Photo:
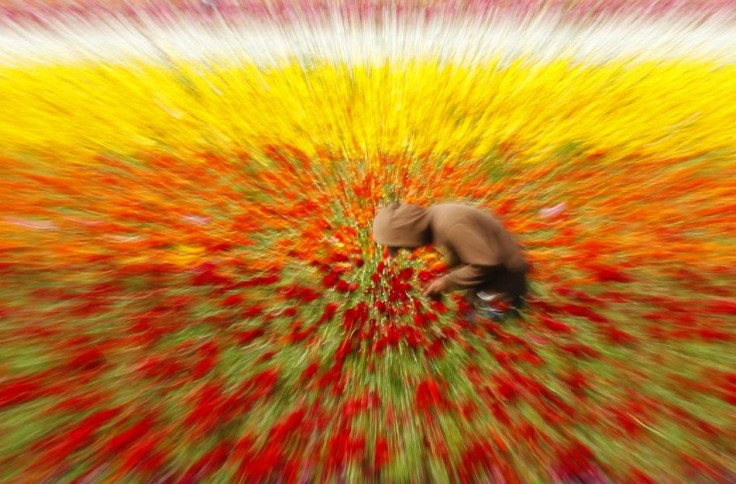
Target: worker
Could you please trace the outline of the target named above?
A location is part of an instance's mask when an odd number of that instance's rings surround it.
[[[449,272],[431,282],[423,291],[426,297],[439,297],[444,293],[460,289],[468,289],[468,300],[474,307],[491,308],[491,302],[506,301],[516,313],[521,308],[528,290],[527,281],[528,265],[519,246],[512,236],[496,218],[487,212],[469,205],[456,203],[441,203],[424,208],[413,204],[394,202],[378,211],[373,224],[373,237],[375,242],[387,248],[392,258],[402,249],[411,250],[432,244],[446,254]],[[491,315],[498,315],[497,311],[491,310]]]

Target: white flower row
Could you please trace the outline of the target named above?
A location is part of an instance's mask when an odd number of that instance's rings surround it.
[[[736,20],[730,16],[697,19],[672,16],[656,20],[649,18],[614,17],[588,24],[571,24],[547,14],[521,19],[498,14],[474,17],[462,16],[438,16],[428,19],[386,15],[381,22],[363,22],[335,13],[334,17],[317,22],[305,20],[285,23],[274,20],[254,19],[231,24],[224,19],[206,24],[193,17],[182,17],[177,21],[163,24],[150,20],[135,21],[124,17],[112,17],[75,21],[49,20],[50,28],[41,28],[0,20],[0,65],[25,65],[33,62],[48,63],[99,60],[122,62],[132,59],[156,61],[173,57],[181,59],[204,59],[222,62],[255,62],[261,64],[272,64],[295,58],[301,61],[320,60],[358,64],[410,58],[432,58],[470,65],[476,65],[500,56],[507,60],[529,57],[538,63],[566,57],[585,62],[606,62],[613,59],[638,60],[661,60],[687,58],[706,59],[722,63],[736,63]]]

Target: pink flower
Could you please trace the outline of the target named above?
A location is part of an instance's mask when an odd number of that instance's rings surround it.
[[[540,217],[545,218],[551,218],[561,214],[564,212],[567,206],[565,202],[562,202],[550,208],[541,209],[539,212]]]
[[[7,223],[21,227],[36,230],[57,230],[57,225],[50,221],[38,221],[27,219],[20,218],[16,217],[5,217],[4,219]]]

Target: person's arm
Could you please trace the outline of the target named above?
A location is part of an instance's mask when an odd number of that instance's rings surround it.
[[[460,266],[441,278],[444,283],[444,287],[447,292],[455,289],[459,289],[473,287],[481,284],[487,280],[488,270],[486,267],[476,265],[466,264]]]
[[[486,281],[493,256],[488,242],[476,228],[462,223],[457,223],[450,228],[446,243],[454,254],[457,254],[457,262],[450,272],[438,280],[438,288],[447,291],[476,286]]]

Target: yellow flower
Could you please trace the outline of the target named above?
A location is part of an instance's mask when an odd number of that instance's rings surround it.
[[[463,156],[497,156],[499,146],[514,146],[512,155],[516,163],[538,163],[565,156],[580,156],[598,151],[612,164],[630,155],[646,158],[685,156],[712,151],[721,152],[720,163],[728,163],[736,133],[736,66],[716,67],[706,62],[611,63],[600,66],[573,64],[563,59],[545,65],[522,60],[503,66],[497,61],[471,68],[439,64],[432,60],[354,67],[321,64],[305,69],[295,63],[263,70],[253,65],[208,67],[194,62],[178,62],[175,68],[141,63],[124,65],[80,64],[0,69],[0,96],[4,108],[0,114],[0,148],[6,153],[54,153],[53,162],[91,162],[95,153],[108,152],[132,156],[156,146],[184,158],[202,150],[226,154],[247,151],[257,154],[266,144],[289,144],[311,156],[324,149],[353,160],[368,160],[372,169],[384,168],[381,155],[446,155],[447,163],[457,163]]]

